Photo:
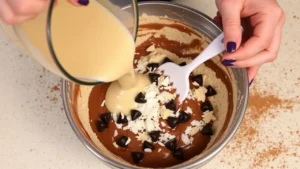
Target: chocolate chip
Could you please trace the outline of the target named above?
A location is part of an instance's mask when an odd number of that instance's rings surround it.
[[[134,120],[138,119],[141,115],[142,115],[140,111],[136,110],[131,110],[131,119]]]
[[[174,139],[172,139],[166,142],[165,145],[169,150],[173,152],[174,151],[175,151],[177,147],[177,142],[175,137]]]
[[[190,120],[190,116],[191,118],[190,114],[187,113],[183,111],[180,111],[179,120],[180,123],[184,123]]]
[[[116,142],[117,145],[124,148],[127,147],[126,143],[128,139],[128,137],[127,136],[123,136],[119,138]]]
[[[207,97],[216,95],[217,93],[215,89],[211,86],[210,85],[206,87],[207,90],[206,95]]]
[[[175,117],[168,117],[167,120],[168,125],[173,129],[174,128],[179,124],[179,119]]]
[[[203,103],[201,104],[201,108],[202,112],[211,111],[213,111],[213,109],[212,105],[208,99]]]
[[[160,131],[151,131],[149,134],[150,137],[153,142],[159,141],[158,140],[160,136]]]
[[[170,110],[176,111],[176,104],[174,100],[173,100],[169,101],[169,102],[165,104],[165,107]]]
[[[178,65],[180,66],[184,66],[188,63],[185,62],[183,62]]]
[[[128,123],[128,120],[126,116],[121,114],[121,112],[118,117],[117,122],[119,124]]]
[[[191,77],[192,81],[198,82],[197,83],[201,86],[203,86],[203,78],[202,74],[198,74],[200,75],[193,76]]]
[[[170,62],[174,62],[167,57],[165,57],[162,63],[162,64]]]
[[[148,69],[152,71],[158,68],[159,67],[159,63],[149,63],[147,66]]]
[[[213,135],[213,131],[211,126],[210,125],[206,125],[202,128],[201,133],[202,134],[208,136],[212,136]]]
[[[172,152],[173,157],[179,160],[184,160],[184,153],[182,148],[177,148],[176,150]]]
[[[143,150],[148,149],[149,149],[153,150],[154,148],[154,147],[150,142],[146,141],[144,141],[143,144]]]
[[[158,84],[158,78],[161,76],[159,74],[153,73],[149,73],[149,78],[152,84],[153,83],[156,82],[154,83]]]
[[[101,132],[105,130],[108,126],[107,124],[102,121],[98,120],[100,121],[96,121],[96,127],[99,132]]]
[[[138,163],[143,159],[144,155],[144,153],[140,152],[133,152],[131,153],[132,157],[132,158],[135,164],[136,163],[137,164]]]
[[[135,102],[140,103],[146,103],[147,101],[145,99],[145,95],[141,92],[139,93],[138,94],[135,98]]]
[[[108,125],[111,118],[111,113],[107,112],[108,113],[101,114],[101,116],[100,117],[103,122]]]

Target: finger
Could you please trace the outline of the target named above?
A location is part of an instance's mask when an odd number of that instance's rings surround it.
[[[5,20],[4,21],[3,19],[4,23],[9,24],[17,24],[22,22],[28,20],[34,19],[37,15],[27,15],[23,16],[18,16],[11,18],[9,18]]]
[[[231,53],[235,51],[239,46],[241,42],[241,26],[240,15],[242,8],[241,3],[236,3],[236,1],[232,0],[226,0],[228,1],[223,1],[218,5],[219,9],[219,11],[222,17],[222,21],[224,36],[224,41],[226,46],[227,52]]]
[[[17,15],[27,15],[38,14],[45,11],[47,8],[49,4],[49,0],[29,0],[25,1],[15,0],[6,0],[8,5],[10,6],[12,11]]]
[[[8,4],[6,0],[3,0],[0,7],[0,17],[3,21],[4,23],[8,24],[12,24],[19,23],[25,20],[32,19],[36,16],[34,15],[29,15],[19,16],[14,13],[11,9],[11,8]]]
[[[248,58],[252,57],[267,48],[270,44],[274,35],[275,29],[274,31],[274,26],[278,24],[278,20],[273,20],[268,17],[262,16],[260,14],[261,18],[259,18],[260,22],[257,22],[256,26],[255,24],[254,26],[254,30],[253,35],[249,40],[245,42],[245,44],[240,47],[237,51],[233,53],[229,53],[224,55],[224,59],[244,60]],[[253,19],[258,19],[256,18],[250,18]]]
[[[13,24],[15,20],[15,15],[11,9],[9,5],[8,5],[6,0],[0,0],[1,3],[0,8],[0,16],[3,22],[9,24]]]
[[[70,3],[76,6],[87,6],[89,4],[89,0],[68,0]]]
[[[278,50],[279,52],[282,36],[282,32],[285,21],[285,15],[283,14],[280,18],[279,23],[276,29],[275,28],[274,38],[273,36],[272,42],[268,48],[267,47],[267,51],[278,53]]]
[[[256,55],[255,56],[245,60],[235,62],[233,67],[237,67],[242,68],[254,66],[261,65],[265,63],[270,62],[276,59],[277,57],[277,53],[265,50],[260,53]]]
[[[249,83],[251,83],[253,80],[257,75],[260,68],[260,66],[253,66],[255,67],[251,67],[247,68],[248,76]]]
[[[271,43],[269,47],[265,50],[261,52],[253,57],[244,60],[238,61],[235,63],[234,64],[235,67],[248,67],[260,65],[265,63],[274,61],[277,57],[281,42],[282,34],[282,27],[284,23],[284,19],[282,20],[281,20],[279,24],[275,30],[275,33]]]

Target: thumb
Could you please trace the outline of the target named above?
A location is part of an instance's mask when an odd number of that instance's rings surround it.
[[[242,9],[242,5],[243,4],[238,1],[234,0],[228,0],[224,1],[221,1],[221,3],[217,3],[217,6],[221,15],[224,35],[224,42],[226,49],[228,53],[233,53],[240,46],[242,37],[241,22],[240,14]]]

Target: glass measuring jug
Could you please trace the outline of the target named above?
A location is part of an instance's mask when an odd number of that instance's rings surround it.
[[[110,67],[116,67],[121,64],[124,55],[134,55],[134,40],[137,32],[138,18],[137,4],[135,0],[124,0],[120,1],[116,0],[106,0],[90,1],[89,6],[79,8],[60,0],[55,6],[54,0],[51,0],[48,11],[43,13],[35,19],[31,21],[27,21],[21,24],[10,26],[1,24],[13,40],[18,44],[31,56],[49,70],[62,77],[78,83],[89,85],[94,85],[103,82],[107,82],[115,80],[122,76],[122,71],[115,70],[115,71],[110,70]],[[124,11],[122,7],[131,5],[130,11]],[[128,63],[124,63],[124,65],[131,65],[128,60],[127,58]]]

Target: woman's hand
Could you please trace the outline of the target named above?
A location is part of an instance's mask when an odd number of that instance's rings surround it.
[[[226,46],[227,52],[224,56],[222,62],[225,66],[229,66],[243,68],[248,68],[249,82],[252,82],[262,64],[273,61],[277,58],[281,40],[282,30],[285,20],[285,15],[283,11],[275,0],[216,0],[216,4],[222,18],[222,22],[225,39],[224,40]],[[242,38],[241,29],[241,18],[248,18],[253,29],[253,33],[247,41],[241,45]]]
[[[26,20],[32,19],[42,12],[46,11],[49,5],[50,0],[0,0],[0,19],[5,23],[10,24],[14,24],[22,22]],[[83,6],[88,5],[89,1],[90,0],[67,0],[74,5],[78,6],[85,5]]]

